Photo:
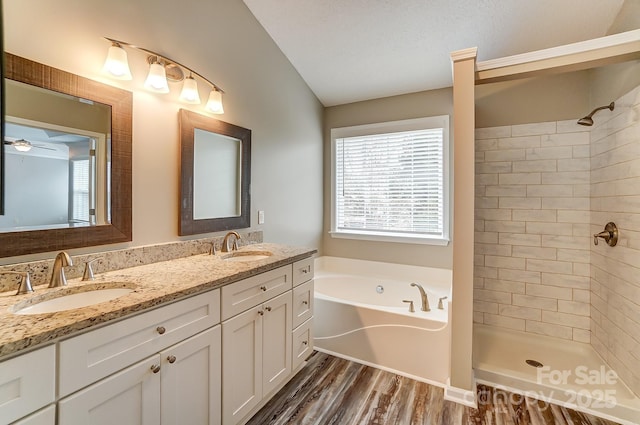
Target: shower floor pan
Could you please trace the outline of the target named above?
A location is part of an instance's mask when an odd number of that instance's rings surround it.
[[[637,425],[640,421],[640,400],[617,376],[590,345],[561,339],[478,324],[474,324],[473,363],[476,381],[538,399],[561,405],[628,425]],[[481,395],[478,400],[479,404],[483,402]]]

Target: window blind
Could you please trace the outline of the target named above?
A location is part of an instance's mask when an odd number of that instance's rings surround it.
[[[444,133],[442,127],[421,130],[340,138],[336,139],[336,168],[335,173],[336,231],[438,237],[444,237]]]
[[[77,221],[89,222],[90,217],[89,192],[89,160],[74,160],[72,163],[72,220]]]

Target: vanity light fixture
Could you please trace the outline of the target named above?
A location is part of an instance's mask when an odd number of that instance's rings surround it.
[[[111,44],[103,69],[105,73],[116,79],[131,80],[132,76],[129,69],[127,53],[122,46],[141,51],[148,55],[147,60],[149,64],[149,72],[144,84],[145,89],[158,93],[169,93],[169,82],[183,82],[183,87],[180,96],[180,100],[186,103],[195,104],[201,103],[196,77],[212,87],[205,108],[209,112],[216,114],[224,113],[222,101],[222,89],[201,75],[189,68],[173,60],[147,49],[124,42],[105,37]],[[190,74],[185,78],[185,70]]]

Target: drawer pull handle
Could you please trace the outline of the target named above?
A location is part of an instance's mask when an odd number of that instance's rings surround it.
[[[171,364],[172,364],[176,361],[176,357],[172,355],[171,355],[167,357],[168,362]]]
[[[270,312],[272,309],[270,306],[265,307],[266,310]]]
[[[264,315],[264,311],[260,310],[259,312],[258,310],[258,314],[261,316]]]
[[[155,365],[155,364],[151,366],[151,370],[152,370],[154,374],[156,374],[161,371],[161,366],[159,365]]]
[[[158,326],[156,329],[157,332],[161,335],[165,333],[166,332],[166,328],[162,326]]]
[[[308,301],[304,300],[302,303],[305,305],[308,305],[309,304]]]
[[[262,286],[259,288],[263,291],[267,291],[267,287],[266,286]]]
[[[308,341],[305,340],[303,341],[302,342],[303,345],[308,345]]]

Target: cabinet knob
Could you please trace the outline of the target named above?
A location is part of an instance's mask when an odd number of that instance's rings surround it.
[[[152,370],[154,374],[156,374],[161,371],[161,366],[159,365],[155,365],[155,364],[151,366],[151,370]]]
[[[309,304],[308,301],[304,300],[303,302],[302,300],[303,305],[308,305]]]
[[[161,335],[165,333],[166,332],[166,328],[162,326],[158,326],[156,329],[157,332]]]
[[[308,345],[308,341],[305,340],[303,341],[302,342],[303,345]]]
[[[264,315],[264,311],[260,310],[259,309],[258,313],[260,316]]]
[[[270,306],[265,307],[266,310],[270,312],[272,309]]]
[[[260,289],[263,291],[267,291],[267,287],[265,286],[260,286]]]
[[[305,269],[301,269],[301,271],[303,274],[307,274],[309,271],[308,272],[307,268],[303,268]]]
[[[169,355],[167,358],[168,362],[171,364],[172,364],[176,361],[176,357],[172,355]]]

